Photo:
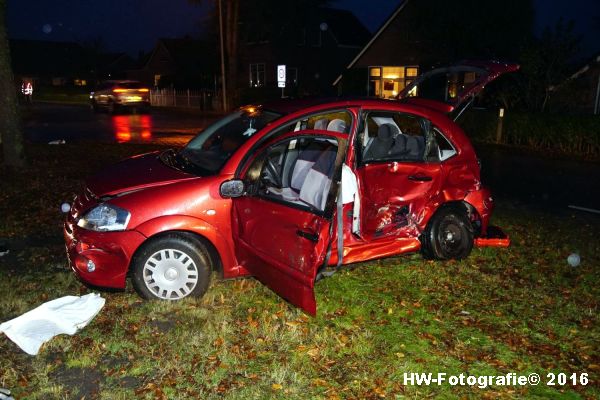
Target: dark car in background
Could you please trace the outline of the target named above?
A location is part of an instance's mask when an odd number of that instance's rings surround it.
[[[145,85],[137,81],[129,80],[110,80],[100,84],[96,90],[90,93],[90,100],[92,109],[97,112],[101,109],[105,109],[110,113],[115,113],[119,111],[128,109],[140,110],[147,112],[150,107],[150,89]]]

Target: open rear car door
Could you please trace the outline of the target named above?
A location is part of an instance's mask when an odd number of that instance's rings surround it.
[[[421,75],[399,93],[397,98],[409,103],[426,107],[445,113],[454,113],[456,119],[477,94],[481,92],[487,84],[506,73],[520,69],[518,64],[489,61],[463,61],[456,65],[432,70]]]
[[[324,264],[331,239],[331,223],[341,175],[341,169],[347,146],[347,135],[321,131],[299,131],[278,138],[259,149],[242,170],[240,176],[244,185],[244,194],[232,199],[232,232],[238,263],[252,273],[256,278],[293,304],[314,315],[316,311],[314,285],[318,268]]]

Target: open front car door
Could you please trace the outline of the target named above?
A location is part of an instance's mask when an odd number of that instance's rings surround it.
[[[314,292],[315,277],[319,268],[324,264],[331,241],[331,223],[335,208],[335,200],[338,193],[341,169],[347,146],[346,135],[333,132],[313,131],[300,131],[280,137],[259,149],[242,170],[240,177],[243,181],[245,193],[232,200],[232,232],[238,263],[249,271],[258,279],[284,298],[312,315],[316,314],[316,302]]]

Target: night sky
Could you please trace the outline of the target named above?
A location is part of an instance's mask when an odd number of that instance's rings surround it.
[[[211,1],[205,0],[201,1],[202,5],[191,4],[188,0],[92,0],[8,0],[8,26],[9,36],[13,38],[84,42],[101,38],[107,50],[116,51],[124,51],[136,56],[139,50],[150,51],[159,37],[180,37],[186,34],[197,37],[200,33],[203,21],[206,21],[207,8]],[[575,19],[577,32],[583,35],[581,56],[585,58],[600,51],[600,22],[594,22],[594,18],[600,19],[600,0],[585,0],[553,1],[535,0],[536,8],[536,27],[539,32],[543,26],[555,23],[560,16]],[[371,31],[375,31],[398,5],[401,0],[369,0],[368,14],[364,9],[365,0],[338,0],[331,3],[335,7],[349,9],[355,13]]]

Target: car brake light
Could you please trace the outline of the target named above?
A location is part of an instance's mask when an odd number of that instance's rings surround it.
[[[145,88],[141,88],[140,90],[139,88],[139,92],[143,92],[144,93],[149,92],[149,89]]]
[[[113,89],[113,92],[116,93],[123,93],[127,91],[127,89],[120,88],[117,88]]]

